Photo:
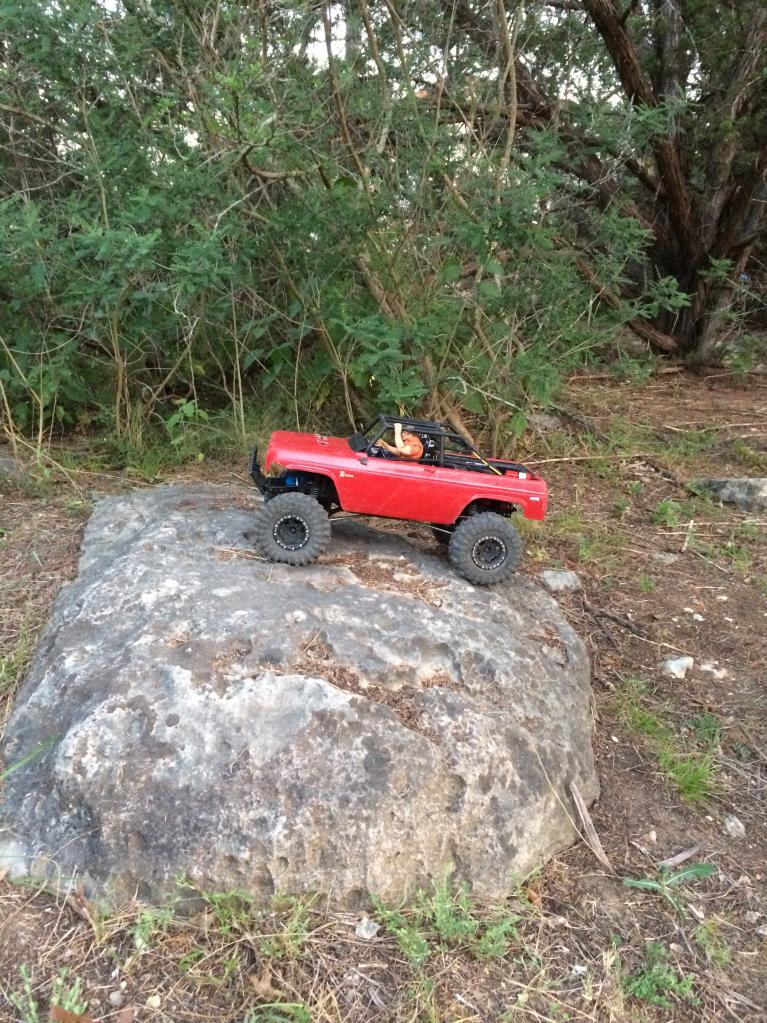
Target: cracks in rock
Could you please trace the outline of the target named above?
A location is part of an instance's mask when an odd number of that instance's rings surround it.
[[[365,683],[355,670],[338,662],[331,647],[319,637],[314,637],[304,649],[300,660],[290,665],[288,672],[323,678],[339,689],[351,693],[368,701],[386,706],[393,711],[405,728],[423,736],[436,745],[440,744],[440,738],[433,729],[424,724],[424,709],[418,705],[418,697],[425,689],[436,688],[445,689],[455,692],[463,692],[463,687],[444,672],[439,672],[419,681],[419,685],[404,685],[396,689],[379,683]]]

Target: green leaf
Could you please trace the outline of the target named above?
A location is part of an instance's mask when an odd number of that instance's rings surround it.
[[[708,863],[695,863],[687,866],[675,873],[664,877],[663,880],[668,885],[678,885],[688,880],[709,877],[715,872],[715,865]]]

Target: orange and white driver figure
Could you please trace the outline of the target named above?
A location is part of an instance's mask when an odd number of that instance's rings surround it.
[[[404,430],[401,423],[395,422],[394,429],[395,446],[391,445],[383,439],[379,439],[376,443],[381,448],[398,457],[411,460],[418,460],[423,457],[424,451],[423,443],[416,433]]]

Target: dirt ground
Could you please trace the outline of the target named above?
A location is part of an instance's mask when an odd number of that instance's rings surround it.
[[[191,914],[131,907],[104,917],[75,890],[60,896],[0,879],[0,1020],[36,1023],[54,1001],[58,1019],[137,1020],[292,1023],[395,1020],[469,1023],[510,1020],[766,1020],[767,1004],[767,514],[744,514],[691,493],[688,482],[702,477],[767,476],[767,382],[667,373],[638,385],[591,377],[572,381],[549,423],[528,432],[512,453],[544,475],[551,489],[548,521],[524,527],[528,575],[556,566],[577,571],[583,589],[560,596],[563,609],[586,643],[593,665],[595,746],[602,791],[588,822],[596,830],[521,885],[504,906],[478,906],[459,893],[439,892],[397,912],[374,906],[367,911],[381,929],[369,940],[356,933],[361,916],[288,901],[260,913],[239,897],[202,893]],[[81,531],[94,497],[137,484],[131,479],[54,468],[44,475],[35,469],[0,489],[0,725],[5,720],[19,678],[57,589],[74,575]],[[171,477],[246,482],[242,465],[201,463]],[[666,675],[661,662],[686,655],[694,660],[683,679]],[[420,544],[436,546],[426,529],[414,532]]]

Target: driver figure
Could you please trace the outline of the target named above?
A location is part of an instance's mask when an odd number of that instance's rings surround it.
[[[381,439],[376,442],[377,446],[398,457],[411,460],[418,460],[423,457],[424,451],[423,443],[415,433],[403,429],[402,424],[398,422],[394,424],[395,446]]]

